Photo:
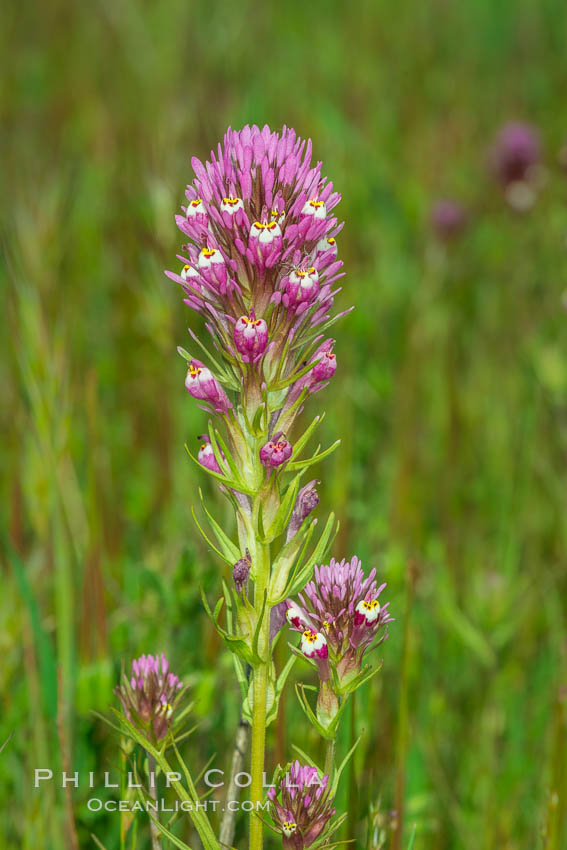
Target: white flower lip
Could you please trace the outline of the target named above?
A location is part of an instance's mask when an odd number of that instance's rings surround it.
[[[186,264],[183,268],[180,274],[183,280],[187,280],[188,278],[195,277],[199,277],[198,272],[190,265]]]
[[[262,244],[269,244],[282,235],[280,226],[275,220],[267,223],[257,221],[252,224],[250,231],[250,237],[257,238]]]
[[[198,263],[200,268],[207,268],[214,264],[224,264],[224,260],[221,253],[218,249],[204,248],[200,251]]]
[[[316,250],[319,253],[323,253],[329,251],[333,251],[336,255],[337,251],[337,245],[335,237],[324,237],[317,243]]]
[[[221,212],[225,212],[233,216],[238,210],[245,208],[242,199],[235,197],[225,197],[222,201],[220,207]]]
[[[370,601],[362,600],[356,607],[356,611],[363,616],[369,625],[377,621],[380,614],[380,606],[377,600],[368,600]]]
[[[206,210],[201,197],[189,202],[186,209],[186,214],[187,218],[191,218],[195,217],[199,214],[206,214]]]
[[[316,219],[325,219],[327,212],[325,203],[316,199],[312,199],[307,201],[301,211],[302,215],[312,216]]]
[[[314,632],[308,629],[302,634],[301,645],[301,651],[308,657],[312,657],[328,643],[325,638],[320,632]]]

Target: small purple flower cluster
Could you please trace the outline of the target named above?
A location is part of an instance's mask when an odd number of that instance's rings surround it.
[[[516,213],[527,213],[532,209],[545,182],[545,167],[541,135],[539,129],[531,124],[519,121],[511,121],[501,126],[496,135],[488,153],[488,167],[491,177],[498,186],[507,205]],[[460,201],[450,198],[436,200],[430,210],[430,224],[433,232],[439,241],[446,244],[454,241],[466,230],[471,220],[471,212]],[[559,155],[559,163],[563,168],[567,163],[567,144]]]
[[[386,625],[393,619],[389,614],[389,602],[381,606],[378,598],[386,585],[377,585],[375,568],[365,577],[358,558],[354,556],[350,561],[343,560],[339,562],[332,558],[329,565],[316,566],[314,580],[310,581],[299,595],[299,604],[291,600],[287,601],[287,620],[293,629],[302,633],[301,650],[304,655],[317,663],[321,680],[326,682],[329,678],[329,657],[334,665],[340,683],[347,683],[360,672],[363,654],[371,647],[375,647],[387,637]],[[383,635],[379,641],[374,641],[381,631]]]
[[[302,766],[297,759],[280,779],[277,786],[272,786],[268,792],[268,797],[272,804],[272,815],[275,823],[281,832],[284,850],[302,850],[309,847],[324,834],[331,818],[336,812],[330,792],[329,775],[320,776],[316,768],[306,765]]]
[[[132,661],[131,678],[124,678],[122,685],[116,687],[115,691],[121,702],[127,718],[152,739],[158,741],[165,737],[168,731],[174,711],[176,698],[183,686],[178,676],[169,671],[169,663],[163,652],[160,656],[144,655]]]
[[[185,386],[207,411],[228,418],[234,407],[221,383],[232,389],[241,389],[254,406],[246,412],[253,416],[261,400],[263,389],[279,391],[276,409],[271,411],[270,439],[262,450],[261,461],[269,470],[288,462],[292,447],[271,434],[288,430],[302,405],[302,398],[323,388],[336,372],[332,338],[323,339],[336,291],[332,286],[342,275],[342,262],[337,259],[337,235],[343,226],[332,213],[341,198],[321,172],[321,163],[311,164],[311,141],[302,141],[292,129],[284,127],[281,133],[272,132],[268,127],[246,126],[240,131],[228,130],[223,141],[205,164],[193,157],[194,181],[187,188],[187,205],[176,218],[179,228],[189,241],[183,246],[181,273],[167,272],[168,276],[183,287],[187,304],[205,317],[207,329],[229,367],[226,375],[215,375],[199,360],[190,359]]]

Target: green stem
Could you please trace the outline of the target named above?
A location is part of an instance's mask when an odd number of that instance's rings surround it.
[[[332,740],[327,739],[325,747],[325,761],[324,772],[329,775],[330,781],[333,777],[331,776],[334,765],[336,749],[336,738],[330,739]]]
[[[258,653],[262,659],[261,663],[255,666],[253,673],[253,701],[251,755],[251,775],[250,798],[254,806],[251,812],[249,850],[262,850],[263,840],[263,823],[255,814],[257,804],[263,801],[263,778],[265,753],[266,711],[269,665],[269,635],[270,611],[266,608],[259,636]],[[268,584],[270,568],[270,559],[269,546],[257,542],[256,547],[255,569],[256,575],[254,599],[255,609],[258,615],[261,613]]]
[[[157,789],[156,785],[157,781],[156,772],[156,764],[155,760],[151,754],[148,754],[149,793],[151,798],[154,803],[157,802]],[[160,830],[152,818],[150,816],[150,825],[152,850],[161,850],[162,846]],[[159,818],[158,810],[156,808],[155,817]]]

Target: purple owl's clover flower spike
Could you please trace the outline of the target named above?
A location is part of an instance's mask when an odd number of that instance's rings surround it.
[[[238,352],[242,355],[245,362],[255,358],[265,352],[268,342],[268,328],[265,319],[257,319],[252,309],[249,316],[241,316],[236,322],[233,333],[234,342]]]
[[[538,173],[540,169],[542,152],[540,135],[537,128],[529,124],[518,122],[512,122],[503,126],[497,136],[492,149],[490,158],[493,174],[502,186],[508,203],[516,212],[524,212],[530,209],[535,201],[538,187]]]
[[[178,676],[169,671],[169,663],[163,652],[160,656],[144,655],[133,661],[130,679],[124,678],[122,685],[116,687],[115,692],[120,700],[127,718],[151,740],[159,741],[165,737],[170,727],[175,710],[176,696],[183,686]]]
[[[337,810],[334,808],[327,774],[321,776],[315,767],[303,766],[296,760],[281,778],[276,786],[272,786],[268,791],[268,797],[272,805],[272,817],[276,827],[281,831],[284,850],[303,850],[323,836],[330,820]]]
[[[468,220],[468,214],[464,207],[458,201],[447,199],[441,199],[434,203],[431,212],[431,226],[438,240],[443,243],[448,243],[456,239],[465,230]]]
[[[387,638],[386,626],[393,619],[389,613],[389,603],[379,605],[378,598],[386,584],[378,586],[375,579],[376,571],[372,570],[368,576],[364,575],[358,559],[355,555],[350,562],[331,559],[330,564],[316,567],[314,579],[307,584],[297,603],[287,599],[288,610],[287,619],[293,629],[302,633],[307,629],[323,634],[336,662],[336,670],[341,682],[346,683],[360,671],[364,653],[372,646],[376,646]],[[381,631],[383,635],[376,644],[375,639]]]
[[[281,435],[277,435],[271,440],[264,444],[260,450],[259,455],[261,463],[268,469],[276,468],[287,462],[290,458],[293,450],[291,444],[285,439],[281,438]]]
[[[320,482],[313,480],[304,486],[298,493],[289,523],[286,536],[286,542],[289,542],[295,535],[308,515],[316,508],[320,500],[316,490],[316,485]]]
[[[220,384],[211,372],[204,364],[197,360],[193,359],[189,364],[185,382],[186,389],[196,399],[205,401],[211,404],[217,413],[225,415],[232,406],[225,392]]]
[[[245,556],[235,563],[233,569],[233,579],[236,591],[239,595],[244,589],[247,590],[251,563],[250,551],[246,548]]]
[[[270,335],[289,331],[288,319],[298,320],[306,310],[312,311],[302,330],[307,333],[315,326],[329,319],[335,293],[330,289],[339,276],[342,264],[337,258],[336,237],[342,226],[333,213],[341,197],[322,173],[321,163],[312,164],[312,142],[301,140],[293,129],[286,127],[279,133],[253,125],[236,132],[229,127],[222,143],[206,163],[191,159],[195,176],[186,193],[187,199],[182,215],[176,216],[177,225],[190,242],[184,244],[180,258],[185,265],[181,273],[167,272],[168,276],[183,287],[187,304],[210,320],[211,308],[235,321],[250,304],[263,311],[270,302],[282,307],[270,323]],[[211,322],[207,327],[221,346],[226,348],[226,326]]]

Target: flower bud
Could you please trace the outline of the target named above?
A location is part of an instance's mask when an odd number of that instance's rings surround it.
[[[202,199],[200,198],[196,198],[188,203],[186,210],[186,217],[190,222],[202,225],[207,228],[208,224],[208,214]]]
[[[143,733],[151,740],[159,741],[165,737],[169,729],[171,719],[174,713],[177,693],[183,686],[177,675],[169,672],[169,664],[162,652],[161,656],[144,655],[133,661],[130,679],[124,677],[121,685],[115,688],[115,692],[119,698],[127,718]]]
[[[201,446],[198,455],[198,460],[201,465],[210,470],[222,475],[222,471],[215,456],[213,448],[210,442],[204,442]]]
[[[227,269],[225,261],[220,251],[215,248],[206,247],[202,249],[199,255],[198,264],[200,270],[203,276],[210,284],[215,285],[222,289],[225,285],[227,280]]]
[[[281,229],[277,221],[273,220],[267,223],[260,222],[258,221],[254,222],[250,230],[249,241],[249,246],[253,253],[258,259],[262,266],[270,258],[270,265],[275,261],[281,252],[283,242]]]
[[[312,199],[307,201],[301,211],[301,215],[311,217],[315,219],[326,219],[326,207],[325,202],[316,199]]]
[[[298,493],[289,523],[287,532],[286,543],[293,538],[306,518],[315,508],[319,503],[320,500],[315,488],[318,482],[314,480],[303,487]]]
[[[316,248],[317,254],[326,254],[328,251],[330,255],[333,258],[337,256],[338,250],[336,239],[333,237],[322,237],[317,244]]]
[[[328,658],[328,647],[326,639],[320,632],[315,632],[310,629],[306,629],[303,633],[300,646],[301,650],[306,657],[310,659],[319,658],[324,659]]]
[[[182,270],[180,275],[182,279],[186,281],[189,280],[194,284],[196,278],[198,280],[200,277],[199,273],[189,264],[185,264]]]
[[[220,384],[210,371],[199,360],[192,360],[189,365],[186,377],[185,384],[187,390],[194,398],[205,401],[211,404],[218,413],[226,414],[231,406],[227,396]]]
[[[233,569],[233,578],[236,590],[239,595],[242,592],[243,588],[247,587],[251,564],[251,560],[249,550],[246,549],[245,557],[235,563]]]
[[[237,321],[235,325],[233,335],[235,344],[238,351],[247,360],[252,359],[261,354],[265,351],[268,341],[268,333],[267,324],[264,319],[256,319],[254,311],[251,311],[250,316],[241,316]]]
[[[244,224],[246,217],[244,209],[244,205],[242,199],[237,197],[224,197],[220,205],[220,210],[223,220],[227,227],[232,227],[233,221],[240,225]]]
[[[283,209],[273,208],[270,214],[271,220],[276,221],[278,225],[282,225],[285,219],[285,212]]]
[[[309,629],[313,630],[311,622],[303,610],[292,600],[288,599],[286,602],[287,609],[286,616],[287,621],[291,627],[298,631],[304,632],[305,630]]]
[[[260,449],[260,460],[265,467],[270,468],[274,468],[280,466],[289,460],[292,454],[292,446],[286,439],[280,439],[269,441]]]
[[[308,375],[311,374],[311,385],[330,380],[336,372],[337,363],[335,354],[331,351],[325,351],[322,355],[319,361]]]
[[[367,626],[372,626],[379,618],[381,608],[377,599],[373,599],[371,600],[363,600],[358,603],[355,609],[354,622],[354,626],[360,626],[364,624]]]
[[[283,281],[284,287],[284,292],[282,300],[286,307],[294,307],[304,302],[310,303],[317,294],[319,287],[319,276],[317,271],[313,266],[306,270],[300,269],[293,270]]]

